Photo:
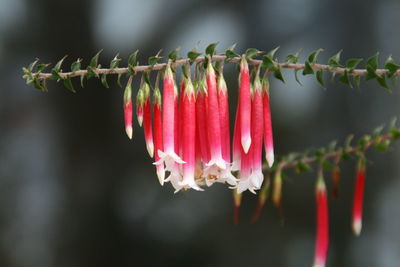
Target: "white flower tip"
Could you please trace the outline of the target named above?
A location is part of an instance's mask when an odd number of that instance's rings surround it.
[[[325,264],[321,263],[315,263],[314,262],[313,267],[325,267]]]
[[[143,120],[143,116],[138,116],[137,118],[139,126],[142,127]]]
[[[153,158],[154,152],[154,147],[153,142],[148,142],[146,145],[147,150],[151,158]]]
[[[129,139],[132,139],[133,133],[133,131],[132,126],[126,126],[125,129],[127,135]]]
[[[204,189],[200,188],[196,183],[194,180],[190,180],[188,181],[183,181],[179,182],[179,186],[183,187],[184,188],[191,188],[198,191],[204,191]]]
[[[161,186],[165,185],[164,184],[165,178],[165,173],[164,166],[162,165],[157,165],[157,176]]]
[[[356,236],[359,236],[361,232],[362,226],[362,222],[359,218],[359,220],[354,220],[353,222],[353,226],[352,224],[353,231]]]
[[[274,152],[271,150],[267,152],[266,155],[266,160],[267,162],[269,167],[273,167],[272,166],[274,162]]]
[[[247,154],[250,148],[251,144],[251,137],[244,137],[246,138],[242,138],[241,141],[242,146],[245,153],[246,154]]]

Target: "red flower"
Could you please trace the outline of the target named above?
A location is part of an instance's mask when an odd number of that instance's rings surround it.
[[[328,210],[328,206],[326,188],[323,177],[319,176],[317,180],[316,187],[317,216],[317,221],[316,240],[314,262],[314,267],[321,267],[325,266],[329,242],[329,233]]]
[[[357,166],[356,175],[355,187],[353,207],[353,211],[352,226],[354,234],[358,236],[360,234],[362,227],[362,217],[363,203],[365,184],[365,158],[361,157],[358,162]]]

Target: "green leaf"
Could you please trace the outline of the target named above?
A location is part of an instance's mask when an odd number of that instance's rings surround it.
[[[374,147],[377,152],[384,152],[389,150],[390,148],[390,141],[391,143],[390,139],[387,139],[383,141],[376,144],[375,145]]]
[[[360,87],[361,76],[360,76],[356,75],[358,76],[353,76],[354,81],[357,88],[361,88]]]
[[[83,80],[84,82],[85,75],[81,75],[80,78],[80,82],[82,89],[84,87]]]
[[[99,75],[96,71],[95,73],[95,69],[90,66],[88,66],[87,69],[87,79],[89,79],[93,77],[97,77],[98,79]]]
[[[39,79],[34,78],[32,81],[34,88],[35,88],[43,92],[47,91],[43,86]]]
[[[262,63],[261,68],[266,69],[274,69],[276,67],[276,63],[271,59],[273,58],[267,55],[264,55],[262,59]]]
[[[117,83],[120,88],[122,88],[121,80],[122,74],[123,73],[119,73],[117,77]]]
[[[35,73],[41,73],[44,69],[50,65],[51,64],[41,64],[37,65],[35,69]]]
[[[275,54],[278,50],[280,48],[279,46],[275,48],[268,52],[266,56],[270,58],[272,61],[274,58]]]
[[[351,145],[351,143],[354,137],[354,135],[348,135],[345,140],[344,145],[347,150]]]
[[[190,60],[190,64],[194,64],[193,63],[196,59],[198,57],[202,54],[196,51],[197,50],[193,50],[189,52],[188,53],[187,55]]]
[[[343,74],[340,76],[339,81],[351,87],[351,88],[353,87],[350,81],[349,76],[347,70],[345,70]]]
[[[302,86],[302,84],[299,79],[298,76],[299,69],[295,69],[294,72],[295,79],[298,84]]]
[[[69,90],[74,93],[76,93],[76,92],[72,83],[71,77],[66,77],[64,80],[64,86]]]
[[[337,141],[335,140],[333,141],[331,141],[328,146],[328,152],[330,153],[334,151],[336,147],[337,143]]]
[[[215,56],[216,50],[216,46],[217,46],[219,42],[215,42],[217,43],[212,43],[209,45],[207,47],[205,51],[206,53],[206,55],[208,55],[212,57],[214,54]]]
[[[298,160],[300,161],[297,161],[296,167],[296,171],[299,173],[307,172],[311,170],[311,166],[309,164],[302,162],[304,161]]]
[[[33,70],[35,66],[39,61],[38,57],[37,59],[36,57],[35,61],[29,64],[28,69],[30,72],[33,72]]]
[[[59,74],[59,72],[63,71],[61,69],[61,67],[63,62],[67,56],[68,55],[64,56],[61,60],[59,60],[55,66],[51,71],[52,75],[51,79],[55,80],[62,79],[62,78]]]
[[[392,78],[395,73],[400,69],[400,65],[396,64],[391,56],[390,55],[385,63],[384,68],[388,70],[388,77],[391,78]]]
[[[107,75],[106,74],[102,74],[101,79],[101,81],[104,87],[109,88],[109,86],[107,80]]]
[[[340,60],[341,55],[342,51],[341,49],[340,51],[333,56],[328,60],[328,64],[330,68],[336,68],[341,67]]]
[[[377,81],[379,84],[380,85],[384,88],[391,92],[391,90],[388,85],[387,82],[386,78],[386,74],[381,74],[383,75],[379,76],[376,77]]]
[[[308,60],[311,64],[315,64],[317,62],[317,58],[321,51],[322,53],[323,49],[322,50],[321,48],[313,52],[309,55]]]
[[[110,69],[114,69],[119,67],[119,64],[121,60],[122,59],[118,58],[118,56],[120,54],[118,54],[111,60],[110,65]]]
[[[131,68],[137,66],[138,63],[137,58],[139,50],[137,50],[131,54],[130,55],[128,59],[128,64],[129,68]]]
[[[294,54],[288,54],[290,55],[286,56],[285,61],[286,64],[296,64],[298,61],[299,54],[297,51],[297,53],[293,55]]]
[[[313,70],[309,61],[305,61],[305,65],[304,69],[302,73],[304,75],[314,74],[314,70]]]
[[[153,66],[158,63],[159,60],[163,58],[160,55],[162,51],[162,50],[163,49],[159,50],[157,54],[154,56],[149,57],[148,62],[149,65]]]
[[[378,59],[379,53],[376,53],[376,54],[368,59],[367,59],[365,67],[367,71],[368,72],[366,76],[366,80],[369,80],[373,79],[377,77],[376,71],[378,64]]]
[[[324,160],[322,164],[323,169],[328,170],[330,171],[334,169],[335,167],[332,163],[327,160]]]
[[[393,140],[398,140],[400,137],[400,130],[396,128],[392,128],[390,131],[390,132],[392,136]]]
[[[369,135],[364,135],[363,137],[358,140],[358,144],[360,148],[364,150],[371,139],[371,136]]]
[[[248,60],[250,60],[257,56],[259,52],[260,51],[254,48],[250,48],[246,50],[245,55]]]
[[[81,67],[81,61],[83,60],[78,58],[76,61],[71,64],[71,71],[74,72],[79,71]]]
[[[384,128],[384,125],[380,125],[382,126],[379,126],[374,129],[372,133],[372,137],[375,138],[380,136]]]
[[[233,52],[234,51],[229,49],[225,51],[225,55],[226,57],[225,62],[228,62],[232,60],[233,58],[238,57],[239,57],[239,55]]]
[[[100,53],[103,51],[102,49],[98,52],[97,52],[95,56],[94,55],[90,62],[89,66],[94,69],[98,67],[98,61]]]
[[[317,80],[322,87],[325,88],[324,84],[323,75],[323,70],[321,69],[316,72],[316,76]]]
[[[284,83],[285,83],[285,81],[282,73],[280,67],[278,67],[278,69],[277,67],[275,71],[274,69],[274,77],[278,79]]]
[[[350,59],[346,61],[346,68],[347,68],[349,73],[351,73],[363,59],[361,58],[353,58],[355,59]]]
[[[178,54],[180,50],[180,47],[178,47],[172,51],[168,54],[168,58],[172,60],[173,61],[175,61],[180,58],[179,54]]]

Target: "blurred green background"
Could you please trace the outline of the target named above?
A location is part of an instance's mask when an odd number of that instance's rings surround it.
[[[231,191],[222,185],[216,185],[202,193],[192,191],[174,195],[170,183],[160,188],[152,162],[146,152],[142,131],[135,122],[133,142],[126,137],[123,122],[122,99],[123,90],[117,87],[114,77],[109,77],[110,89],[105,89],[97,79],[87,81],[84,88],[73,94],[54,82],[49,83],[49,93],[42,93],[24,83],[21,69],[38,57],[41,61],[54,63],[67,54],[65,69],[77,58],[84,58],[84,66],[98,50],[104,49],[99,62],[106,66],[117,52],[125,61],[132,51],[140,49],[139,61],[144,62],[162,48],[167,52],[179,46],[184,55],[200,41],[199,48],[202,52],[209,43],[219,41],[219,52],[236,42],[238,52],[253,47],[267,51],[280,45],[279,58],[302,49],[303,58],[316,48],[326,49],[319,58],[322,63],[342,48],[342,58],[368,57],[380,50],[382,60],[392,53],[395,60],[400,58],[400,34],[397,26],[400,22],[400,2],[396,0],[349,0],[326,1],[310,0],[250,1],[204,0],[133,0],[62,1],[50,0],[0,0],[0,265],[6,267],[199,266],[311,266],[313,261],[315,224],[314,173],[299,175],[287,171],[283,195],[285,226],[280,225],[278,212],[268,202],[258,223],[249,223],[258,197],[248,193],[243,195],[240,225],[232,225],[233,213]],[[296,85],[292,72],[285,71],[286,84],[273,80],[271,84],[272,112],[277,156],[311,147],[326,146],[333,138],[342,142],[349,133],[364,134],[399,114],[400,95],[398,87],[390,95],[374,82],[362,83],[361,90],[351,89],[337,82],[323,90],[312,77],[301,77],[303,86]],[[395,150],[382,154],[370,151],[365,198],[364,227],[360,238],[353,237],[350,225],[354,170],[353,162],[344,162],[340,196],[338,200],[329,200],[331,221],[328,266],[398,266],[400,259],[400,207],[399,146],[395,144]],[[231,64],[225,72],[231,99],[231,112],[235,110],[237,83],[237,69]]]

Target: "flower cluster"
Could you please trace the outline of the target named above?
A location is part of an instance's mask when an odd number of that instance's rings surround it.
[[[228,91],[221,67],[217,69],[209,59],[206,64],[196,66],[196,81],[192,81],[187,66],[178,88],[173,67],[169,62],[163,72],[163,80],[162,95],[158,86],[158,78],[154,90],[151,90],[149,79],[143,79],[136,98],[136,109],[139,125],[144,127],[144,134],[148,153],[154,159],[158,178],[161,185],[170,181],[176,192],[185,189],[194,189],[202,192],[204,186],[211,186],[216,182],[229,184],[231,189],[237,189],[238,193],[248,190],[253,193],[261,187],[264,178],[262,170],[262,159],[263,143],[265,150],[265,155],[268,165],[272,166],[274,159],[269,94],[269,83],[266,75],[261,79],[259,75],[260,69],[255,67],[253,78],[250,73],[246,57],[243,56],[240,61],[239,89],[235,123],[234,127],[231,152],[231,138]],[[125,129],[130,139],[132,136],[132,121],[131,78],[125,90],[124,99]],[[150,100],[150,92],[153,91],[153,101]]]

